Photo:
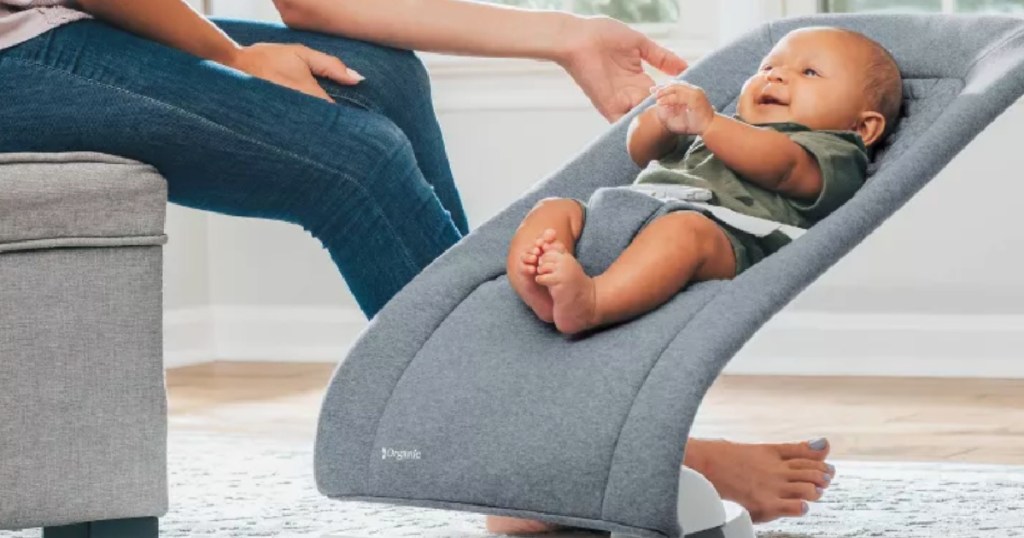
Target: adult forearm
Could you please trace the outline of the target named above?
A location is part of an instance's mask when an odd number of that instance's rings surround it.
[[[116,26],[147,38],[201,57],[229,65],[241,47],[183,0],[148,0],[144,1],[130,0],[77,0],[80,7],[96,17]]]
[[[572,15],[551,11],[533,11],[460,0],[274,0],[284,22],[291,27],[341,35],[402,48],[456,54],[560,60],[567,52],[563,37],[565,24],[572,19]]]

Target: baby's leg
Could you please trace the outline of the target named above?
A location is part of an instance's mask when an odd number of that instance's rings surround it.
[[[553,244],[568,252],[573,252],[583,226],[583,209],[575,200],[562,198],[547,198],[538,202],[519,226],[511,242],[507,258],[507,273],[511,286],[541,320],[549,323],[553,321],[553,303],[548,289],[536,282],[538,260],[545,246]]]
[[[592,278],[587,276],[571,252],[547,248],[540,261],[538,282],[549,288],[553,303],[552,314],[558,331],[570,334],[632,318],[663,304],[692,280],[725,279],[735,276],[735,261],[732,247],[725,233],[712,220],[695,211],[678,211],[659,217],[643,229],[610,267],[602,274]]]

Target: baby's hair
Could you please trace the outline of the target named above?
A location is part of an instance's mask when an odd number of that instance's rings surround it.
[[[866,81],[866,91],[869,98],[869,105],[875,107],[876,111],[882,114],[885,119],[885,130],[875,143],[882,142],[894,129],[899,119],[903,98],[903,85],[901,73],[895,59],[887,49],[875,41],[860,33],[844,29],[838,29],[843,32],[862,41],[871,50],[871,58],[867,66]]]

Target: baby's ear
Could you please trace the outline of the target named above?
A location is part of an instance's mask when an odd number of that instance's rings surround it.
[[[873,111],[864,111],[859,116],[855,130],[861,137],[865,146],[869,147],[879,140],[882,135],[885,131],[886,123],[885,117],[880,113]]]

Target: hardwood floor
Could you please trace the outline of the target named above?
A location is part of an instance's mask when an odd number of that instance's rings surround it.
[[[834,459],[922,461],[951,461],[1024,464],[1024,380],[1001,380],[894,378],[723,377],[714,385],[699,413],[693,434],[705,437],[723,437],[738,441],[784,441],[826,436],[832,441]],[[170,370],[167,374],[171,428],[307,437],[312,439],[322,395],[334,366],[327,364],[268,363],[212,363]]]

